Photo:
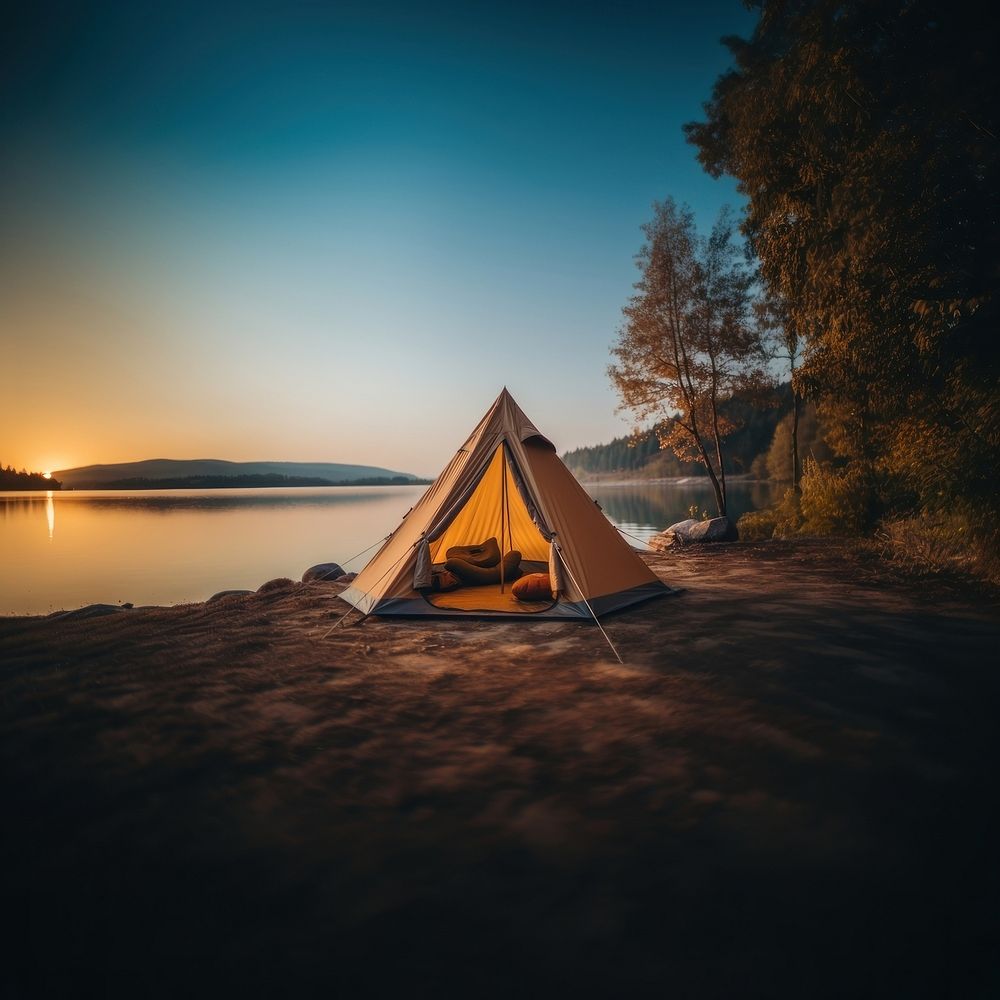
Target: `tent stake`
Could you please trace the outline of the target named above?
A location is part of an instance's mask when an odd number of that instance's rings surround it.
[[[324,640],[347,619],[351,613],[358,609],[352,606],[345,615],[344,615],[320,637],[320,641]]]

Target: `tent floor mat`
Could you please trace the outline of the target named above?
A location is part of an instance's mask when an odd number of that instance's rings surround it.
[[[425,599],[432,605],[441,609],[468,612],[502,612],[524,615],[543,612],[553,607],[556,601],[532,602],[523,602],[513,598],[509,582],[501,593],[499,584],[459,588],[451,591],[426,594]]]

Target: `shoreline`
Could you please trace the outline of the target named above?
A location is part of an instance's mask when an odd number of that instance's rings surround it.
[[[653,478],[628,478],[616,477],[607,479],[597,478],[583,478],[576,476],[577,480],[581,485],[626,486],[659,485],[691,485],[704,486],[711,489],[711,479],[707,476],[665,477]],[[756,478],[748,475],[727,476],[727,484],[764,484],[778,487],[783,484],[779,481]]]

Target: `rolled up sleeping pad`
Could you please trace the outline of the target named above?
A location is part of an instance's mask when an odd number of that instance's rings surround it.
[[[453,546],[446,550],[446,560],[455,559],[460,559],[473,566],[482,567],[495,567],[500,563],[500,550],[496,537],[492,537],[481,544],[470,546]]]
[[[501,578],[501,568],[499,564],[491,567],[476,566],[461,558],[448,558],[445,564],[445,568],[459,578],[464,583],[470,585],[485,585],[499,583]],[[515,580],[522,575],[520,568],[521,555],[519,551],[513,550],[504,555],[502,564],[504,581],[509,582]]]

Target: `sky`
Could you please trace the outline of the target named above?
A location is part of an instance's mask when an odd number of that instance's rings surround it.
[[[733,181],[708,178],[683,135],[729,62],[721,36],[750,34],[755,20],[737,0],[650,4],[524,4],[134,3],[29,5],[5,27],[0,82],[0,462],[40,471],[153,457],[352,462],[432,476],[442,467],[504,385],[560,451],[628,433],[606,370],[652,203],[668,196],[690,204],[706,230],[723,204],[742,206]]]

